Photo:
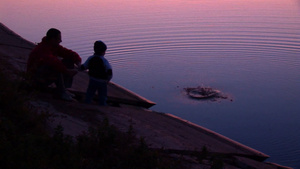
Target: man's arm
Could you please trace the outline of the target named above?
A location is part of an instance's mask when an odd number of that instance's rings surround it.
[[[56,55],[65,59],[71,59],[74,63],[75,64],[78,66],[80,65],[82,60],[80,56],[75,52],[60,45],[57,50],[57,53],[55,53]]]

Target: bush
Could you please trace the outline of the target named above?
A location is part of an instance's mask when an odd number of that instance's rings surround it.
[[[165,155],[149,149],[143,138],[137,139],[134,134],[133,129],[130,127],[127,133],[122,133],[113,126],[109,125],[107,118],[95,128],[91,127],[87,133],[84,133],[75,138],[63,134],[63,130],[62,126],[57,126],[54,136],[50,136],[47,132],[44,125],[48,118],[47,114],[38,114],[26,107],[25,102],[29,99],[33,99],[28,97],[30,94],[20,88],[21,82],[7,80],[4,76],[0,74],[0,168],[4,169],[8,168],[13,169],[31,169],[35,168],[44,169],[64,169],[68,168],[77,169],[111,169],[115,168],[130,169],[148,169],[157,168],[166,169],[170,168],[179,169],[185,168],[179,159],[175,159]]]

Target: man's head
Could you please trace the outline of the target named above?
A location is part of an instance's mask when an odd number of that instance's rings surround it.
[[[46,37],[49,42],[54,46],[57,46],[62,42],[61,37],[61,33],[58,29],[52,28],[48,30],[46,34]]]
[[[101,41],[96,41],[94,44],[94,50],[95,54],[102,55],[104,55],[107,49],[107,48],[106,44]]]

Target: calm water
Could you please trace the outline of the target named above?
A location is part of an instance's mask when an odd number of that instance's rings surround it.
[[[0,18],[3,23],[30,41],[39,42],[41,38],[50,27],[55,27],[61,30],[63,34],[63,45],[76,51],[85,59],[92,54],[92,46],[94,41],[100,39],[107,43],[109,48],[106,55],[114,69],[114,76],[113,81],[157,103],[152,109],[161,112],[174,114],[185,119],[208,128],[265,153],[271,156],[270,161],[300,169],[300,27],[300,0],[219,0],[215,1],[207,0],[161,0],[157,1],[143,0],[104,0],[100,1],[92,0],[83,1],[75,0],[52,1],[40,0],[23,1],[17,0],[0,0]],[[200,85],[209,86],[220,90],[230,96],[233,100],[206,101],[192,100],[185,95],[182,88],[189,87],[195,87]]]

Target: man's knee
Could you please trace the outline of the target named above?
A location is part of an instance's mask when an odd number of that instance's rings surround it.
[[[74,63],[72,59],[62,59],[62,63],[66,66],[67,69],[74,69]]]

